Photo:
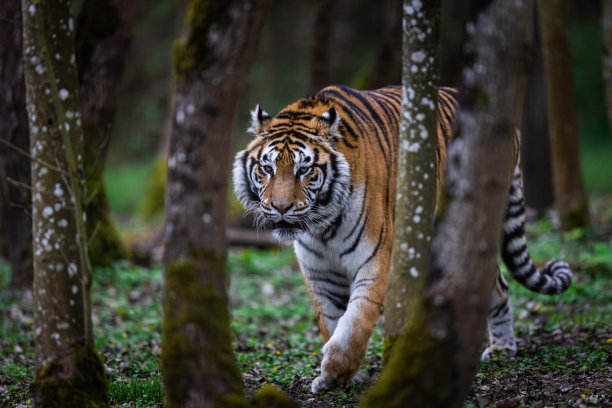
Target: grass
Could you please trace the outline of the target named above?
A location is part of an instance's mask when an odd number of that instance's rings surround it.
[[[149,179],[152,173],[154,164],[154,159],[138,162],[132,162],[128,164],[117,166],[110,166],[105,169],[104,177],[109,201],[109,205],[113,213],[120,215],[132,214],[138,214],[140,209],[142,197],[144,197],[148,186],[150,182]]]
[[[610,373],[609,357],[612,340],[612,252],[610,231],[593,229],[575,230],[565,234],[554,231],[550,222],[544,220],[528,227],[530,250],[537,263],[560,255],[571,263],[576,272],[576,280],[564,295],[553,297],[534,294],[510,279],[520,351],[517,359],[499,355],[489,362],[481,363],[475,384],[495,383],[499,377],[555,373],[578,377],[587,370],[591,373]],[[230,278],[230,306],[233,316],[234,346],[248,392],[254,391],[264,383],[273,383],[294,396],[309,395],[309,384],[319,372],[322,344],[311,303],[290,248],[261,251],[245,249],[231,252],[228,259]],[[110,381],[111,405],[119,407],[154,407],[163,405],[163,384],[159,366],[162,275],[161,268],[145,269],[120,262],[111,268],[97,269],[92,293],[95,315],[96,346],[105,361]],[[1,387],[0,407],[27,404],[30,397],[28,384],[32,377],[34,352],[31,328],[32,320],[31,301],[17,302],[0,291],[1,337],[0,373]],[[354,406],[366,385],[335,389],[317,396],[317,400],[333,406]],[[379,373],[382,335],[379,327],[372,339],[362,371],[372,374]],[[9,273],[7,264],[0,264],[0,285],[7,286]],[[481,390],[474,398],[484,399],[488,394]],[[588,397],[601,402],[601,395]],[[547,398],[529,394],[526,398]]]

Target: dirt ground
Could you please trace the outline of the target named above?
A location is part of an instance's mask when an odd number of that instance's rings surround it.
[[[476,377],[464,404],[479,407],[496,407],[501,408],[524,407],[612,407],[612,354],[607,346],[609,368],[605,370],[587,368],[578,372],[570,368],[585,363],[579,353],[565,355],[564,360],[568,370],[552,369],[542,356],[542,368],[511,368],[523,359],[535,358],[541,345],[571,347],[578,350],[595,345],[605,344],[608,337],[605,332],[579,332],[569,333],[557,331],[551,333],[542,331],[531,335],[525,335],[517,339],[519,350],[515,358],[504,361],[493,361],[483,366]],[[359,403],[358,398],[347,398],[347,394],[363,395],[369,386],[373,385],[381,370],[381,363],[379,358],[370,361],[370,365],[374,366],[369,373],[370,377],[365,383],[354,388],[348,387],[338,393],[338,390],[313,395],[310,391],[311,378],[297,376],[290,387],[277,386],[305,407],[321,408],[333,406],[348,408],[357,407]],[[250,376],[248,371],[245,376],[245,383],[248,390],[254,391],[262,385],[249,380]]]

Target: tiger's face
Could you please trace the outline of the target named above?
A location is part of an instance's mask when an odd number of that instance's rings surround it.
[[[233,170],[234,185],[237,196],[246,209],[254,213],[259,227],[270,227],[276,239],[291,239],[305,231],[316,234],[325,230],[341,212],[350,191],[350,169],[345,157],[335,149],[339,119],[333,107],[320,115],[303,115],[299,118],[289,117],[282,112],[273,119],[258,107],[252,112],[253,122],[249,131],[256,136],[246,149],[236,155]]]

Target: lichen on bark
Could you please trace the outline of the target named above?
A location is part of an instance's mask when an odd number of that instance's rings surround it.
[[[71,2],[56,0],[22,0],[24,38],[24,68],[26,83],[32,177],[32,209],[34,264],[34,325],[36,356],[36,375],[33,382],[32,395],[37,406],[77,407],[86,406],[108,406],[107,385],[102,364],[95,352],[91,316],[91,267],[87,251],[87,236],[84,219],[83,168],[82,134],[76,68],[74,58],[74,28],[71,13]]]
[[[403,42],[402,103],[397,166],[396,197],[392,259],[385,305],[385,337],[383,355],[385,363],[394,345],[395,339],[403,333],[403,329],[412,312],[412,304],[419,301],[425,285],[429,264],[429,253],[435,209],[436,191],[437,104],[438,96],[439,70],[438,66],[440,2],[436,0],[425,4],[420,1],[405,0],[403,10]]]

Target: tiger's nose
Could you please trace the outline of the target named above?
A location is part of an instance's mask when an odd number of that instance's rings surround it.
[[[287,212],[293,205],[293,203],[287,202],[273,202],[272,205],[274,208],[278,210],[280,214],[283,214]]]

